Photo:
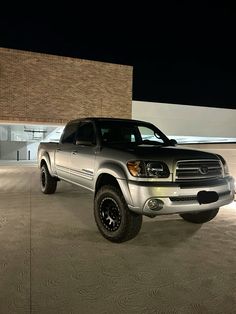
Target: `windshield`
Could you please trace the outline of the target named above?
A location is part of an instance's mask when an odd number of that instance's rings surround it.
[[[154,126],[150,124],[140,123],[134,123],[118,121],[103,121],[99,123],[100,134],[102,139],[102,145],[122,144],[139,145],[165,145],[169,143],[168,138],[158,129]]]

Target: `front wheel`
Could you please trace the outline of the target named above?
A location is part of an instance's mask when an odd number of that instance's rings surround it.
[[[130,211],[124,198],[120,190],[114,186],[106,185],[101,188],[97,193],[95,197],[94,204],[94,214],[96,223],[99,230],[103,236],[107,239],[112,242],[124,242],[129,240],[135,237],[139,232],[141,228],[142,222],[142,215],[137,214]]]
[[[213,219],[217,214],[219,210],[219,208],[215,208],[217,209],[208,210],[195,213],[184,213],[179,215],[185,220],[189,222],[200,224],[207,222]]]
[[[41,182],[41,191],[45,194],[51,194],[55,193],[57,186],[57,178],[51,176],[46,165],[45,164],[41,167],[40,171],[41,170],[40,176]]]

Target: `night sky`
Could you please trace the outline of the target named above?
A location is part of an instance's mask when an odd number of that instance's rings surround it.
[[[236,78],[236,49],[235,45],[236,31],[236,11],[231,2],[223,1],[219,4],[215,1],[198,1],[194,6],[192,1],[162,1],[166,4],[153,7],[144,2],[139,7],[137,3],[130,8],[119,2],[119,7],[115,2],[105,5],[95,5],[91,2],[77,8],[69,4],[58,4],[50,8],[36,5],[28,12],[21,8],[15,11],[1,12],[1,46],[5,47],[101,61],[131,65],[134,67],[133,78],[133,100],[140,100],[206,106],[232,108],[236,109],[236,92],[235,88]]]

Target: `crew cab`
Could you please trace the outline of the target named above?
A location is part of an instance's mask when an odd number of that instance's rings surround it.
[[[58,181],[64,180],[89,190],[94,194],[94,212],[95,220],[99,230],[104,237],[113,242],[122,242],[132,239],[139,233],[142,223],[142,216],[154,217],[158,215],[173,214],[179,214],[184,220],[194,223],[204,223],[209,221],[217,215],[219,208],[233,201],[234,197],[234,179],[230,175],[225,161],[222,156],[198,150],[182,148],[174,140],[170,139],[153,124],[142,121],[127,119],[105,118],[84,118],[70,121],[65,128],[59,143],[40,143],[38,150],[38,164],[40,169],[41,187],[42,193],[51,194],[56,191]]]

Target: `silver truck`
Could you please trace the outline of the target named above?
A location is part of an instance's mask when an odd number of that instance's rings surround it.
[[[225,160],[219,155],[192,149],[180,148],[174,139],[169,139],[153,124],[141,121],[124,119],[102,118],[84,118],[70,121],[65,128],[59,143],[40,143],[38,151],[38,164],[40,169],[41,187],[42,193],[51,194],[56,191],[58,181],[64,180],[92,191],[94,195],[94,215],[98,229],[105,238],[113,242],[122,242],[134,238],[140,230],[142,223],[142,216],[154,217],[158,215],[169,214],[179,214],[184,220],[194,223],[204,223],[209,221],[217,215],[220,207],[234,201],[234,179],[230,176]]]

